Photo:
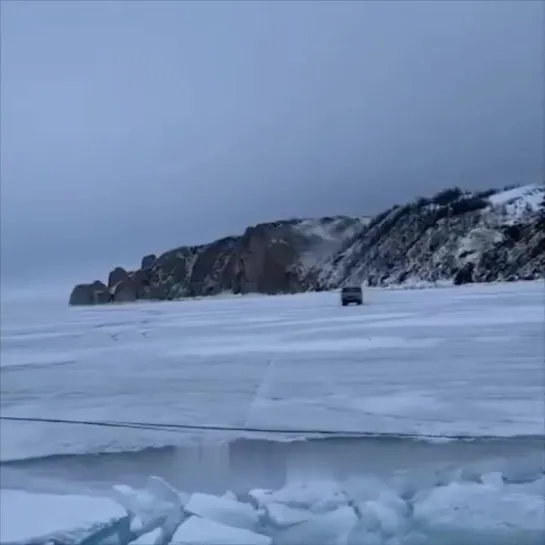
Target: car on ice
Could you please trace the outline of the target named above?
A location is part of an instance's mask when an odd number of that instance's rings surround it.
[[[359,305],[363,304],[363,295],[361,286],[346,286],[341,289],[341,299],[342,307],[353,303]]]

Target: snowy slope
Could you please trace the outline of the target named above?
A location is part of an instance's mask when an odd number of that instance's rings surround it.
[[[544,195],[545,189],[542,185],[534,184],[528,184],[503,191],[499,191],[489,196],[488,200],[495,206],[499,205],[519,202],[523,204],[527,204],[535,210],[539,207]]]
[[[316,273],[319,285],[329,288],[334,288],[344,284],[361,283],[384,286],[423,282],[433,283],[449,281],[456,283],[481,282],[539,278],[545,274],[545,230],[540,209],[545,193],[543,186],[529,185],[507,191],[498,192],[486,198],[464,194],[441,204],[428,200],[412,203],[402,207],[396,207],[373,219],[366,229],[346,247],[320,266]]]
[[[491,195],[488,199],[491,203],[493,212],[499,216],[499,221],[506,225],[512,225],[521,222],[529,221],[539,210],[545,196],[545,187],[535,184],[530,184],[505,191],[501,191]]]

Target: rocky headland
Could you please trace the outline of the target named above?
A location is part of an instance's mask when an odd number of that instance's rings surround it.
[[[285,220],[248,227],[242,235],[223,238],[200,246],[182,246],[158,255],[150,254],[143,258],[138,269],[128,270],[118,267],[110,272],[106,283],[98,280],[75,286],[69,299],[70,305],[86,305],[143,300],[169,300],[230,292],[236,294],[256,293],[273,294],[328,290],[354,283],[381,286],[419,281],[428,282],[450,281],[455,284],[536,279],[545,276],[545,187],[532,185],[474,193],[466,192],[456,188],[447,189],[430,198],[420,198],[403,206],[397,205],[373,217],[332,217]]]

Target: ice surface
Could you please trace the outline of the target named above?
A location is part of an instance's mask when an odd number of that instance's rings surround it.
[[[163,304],[140,304],[81,309],[30,305],[27,310],[2,306],[0,376],[0,409],[3,415],[253,426],[348,430],[391,433],[496,435],[505,436],[543,434],[544,337],[543,282],[533,282],[415,290],[366,290],[366,306],[342,309],[337,293],[306,294],[290,297],[227,297]],[[213,473],[219,467],[235,471],[237,446],[222,448],[221,441],[242,435],[205,432],[179,433],[2,422],[1,459],[16,461],[16,466],[2,466],[2,485],[68,488],[72,477],[82,489],[100,480],[104,486],[129,480],[107,499],[1,490],[1,542],[21,541],[63,530],[67,544],[131,512],[133,537],[142,545],[161,544],[175,536],[180,544],[199,535],[200,543],[250,543],[286,540],[322,545],[317,536],[325,526],[332,530],[328,541],[340,545],[526,545],[545,542],[543,463],[522,464],[486,458],[481,466],[469,465],[471,451],[450,451],[394,441],[388,449],[378,446],[358,462],[362,476],[327,479],[309,463],[310,441],[295,443],[284,486],[259,483],[260,474],[248,476],[249,485],[274,488],[250,493],[251,502],[241,504],[239,491]],[[193,475],[195,487],[210,477],[218,492],[191,487],[188,496],[153,478],[141,489],[132,481],[153,472],[148,460],[156,464],[157,474],[175,477],[177,488]],[[276,442],[252,451],[272,474]],[[181,465],[171,446],[196,445]],[[437,473],[432,467],[439,452],[454,464]],[[394,476],[364,475],[380,465],[386,452],[383,470],[400,470]],[[343,462],[348,445],[324,447]],[[268,434],[276,440],[293,440],[292,434]],[[184,511],[191,496],[195,514]],[[495,447],[500,456],[511,442]],[[241,471],[248,473],[248,456]],[[91,458],[89,453],[109,453]]]
[[[309,428],[346,429],[383,432],[497,435],[530,434],[543,432],[543,282],[532,282],[402,291],[366,290],[366,306],[341,308],[337,292],[273,297],[239,297],[151,304],[147,303],[83,309],[35,306],[26,311],[4,307],[1,325],[0,409],[3,415],[129,420],[183,423]],[[118,451],[183,442],[186,438],[181,434],[49,426],[4,422],[0,455],[3,460],[63,453]]]
[[[24,491],[2,489],[0,497],[0,543],[21,542],[29,542],[36,538],[61,533],[64,541],[78,543],[91,532],[91,528],[101,527],[111,521],[118,520],[126,516],[125,510],[111,499],[69,495],[31,494]]]

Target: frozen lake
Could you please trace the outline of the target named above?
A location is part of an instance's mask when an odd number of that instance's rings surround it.
[[[406,469],[418,474],[452,464],[481,471],[541,472],[542,467],[545,371],[543,282],[533,282],[416,290],[367,290],[365,306],[341,308],[337,292],[273,297],[224,297],[168,303],[140,303],[106,307],[68,308],[64,302],[2,303],[0,406],[2,416],[157,422],[161,423],[391,433],[391,439],[338,439],[286,442],[292,435],[193,431],[189,433],[2,421],[1,443],[2,487],[14,490],[95,494],[117,481],[138,485],[150,474],[162,476],[181,489],[221,492],[228,488],[242,491],[257,486],[281,487],[289,479],[344,478],[362,473],[384,475]],[[469,435],[487,440],[422,442],[395,438],[397,434],[434,435]]]

